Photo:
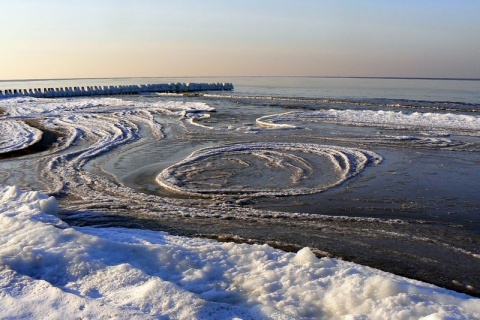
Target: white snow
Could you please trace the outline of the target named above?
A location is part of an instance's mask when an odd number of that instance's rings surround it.
[[[42,137],[42,131],[28,125],[22,121],[8,120],[0,120],[0,154],[23,149],[28,147],[39,141]]]
[[[359,265],[329,258],[317,259],[307,247],[297,253],[287,253],[267,246],[216,242],[209,240],[171,236],[166,233],[142,230],[112,228],[70,227],[55,216],[56,199],[31,191],[20,191],[17,187],[0,186],[0,309],[2,318],[46,319],[103,318],[132,319],[168,318],[189,319],[394,319],[478,319],[480,315],[480,300],[461,294]]]

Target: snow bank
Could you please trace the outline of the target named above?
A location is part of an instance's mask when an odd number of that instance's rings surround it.
[[[357,318],[388,319],[428,318],[433,319],[474,319],[480,317],[480,300],[464,295],[355,264],[327,258],[317,259],[307,247],[295,254],[283,252],[267,246],[226,243],[172,236],[165,233],[133,229],[70,227],[53,215],[56,211],[56,199],[33,192],[23,192],[14,187],[2,186],[0,190],[0,307],[3,318],[115,318],[134,319],[138,318],[223,319],[241,318],[246,319]]]

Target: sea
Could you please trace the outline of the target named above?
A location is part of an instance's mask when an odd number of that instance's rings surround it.
[[[33,146],[25,145],[24,152],[0,155],[0,183],[48,193],[56,196],[60,206],[59,216],[72,226],[121,227],[166,231],[175,235],[248,243],[266,244],[288,251],[296,251],[308,245],[316,255],[340,258],[480,297],[480,79],[335,78],[330,77],[193,77],[189,78],[121,78],[0,81],[0,90],[17,89],[176,83],[233,83],[234,91],[210,91],[190,93],[151,93],[127,95],[42,99],[25,97],[0,100],[1,117],[9,119],[20,119],[44,132],[42,140]]]

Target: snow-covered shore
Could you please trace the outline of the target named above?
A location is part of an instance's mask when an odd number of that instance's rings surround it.
[[[308,319],[312,318],[379,319],[478,319],[480,315],[480,300],[472,297],[363,266],[330,258],[317,259],[307,247],[296,253],[287,253],[267,246],[216,242],[209,240],[171,236],[166,233],[142,230],[112,228],[71,227],[54,216],[57,209],[56,199],[31,191],[22,191],[12,186],[1,186],[0,191],[0,300],[1,318],[69,319],[74,318],[120,318],[124,319],[147,318],[212,319]]]

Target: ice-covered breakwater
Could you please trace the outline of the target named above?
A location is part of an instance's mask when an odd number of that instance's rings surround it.
[[[218,91],[228,90],[229,91],[234,89],[233,83],[169,83],[167,84],[130,85],[106,86],[86,86],[72,87],[50,88],[18,89],[12,89],[0,90],[0,98],[20,97],[27,96],[41,98],[75,97],[80,96],[113,95],[150,93],[154,92],[163,93],[169,92],[178,93],[186,92],[209,91],[215,90]]]

